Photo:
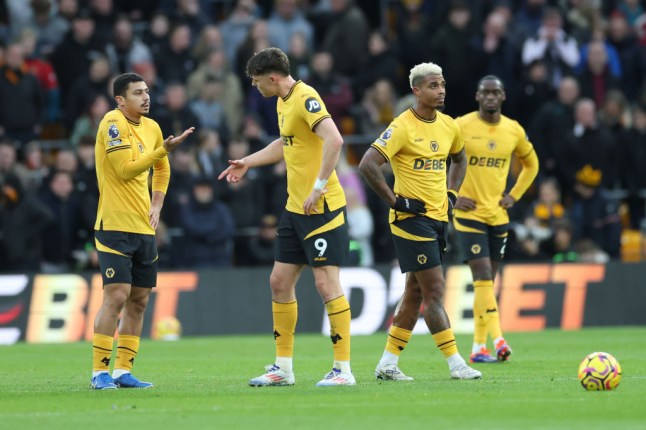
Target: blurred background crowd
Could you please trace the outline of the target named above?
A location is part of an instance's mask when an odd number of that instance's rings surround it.
[[[252,170],[236,185],[215,180],[230,159],[241,158],[269,143],[278,133],[274,98],[265,100],[251,85],[243,70],[247,60],[256,50],[275,45],[289,54],[293,76],[316,87],[347,142],[337,172],[347,194],[353,265],[394,262],[386,207],[357,174],[356,163],[375,138],[394,117],[414,103],[407,80],[410,67],[429,60],[442,66],[447,84],[446,113],[455,117],[477,109],[474,98],[477,80],[488,73],[502,78],[508,95],[502,113],[523,124],[542,162],[539,177],[526,196],[512,209],[507,261],[639,261],[645,220],[646,171],[646,1],[638,0],[147,0],[8,0],[0,1],[0,272],[39,271],[50,273],[97,268],[93,231],[98,196],[94,164],[95,131],[105,112],[116,107],[110,90],[113,77],[132,70],[144,76],[151,91],[151,117],[159,123],[165,137],[195,125],[199,131],[170,156],[172,176],[158,235],[161,268],[220,267],[272,264],[277,220],[286,200],[285,163]],[[449,249],[448,262],[459,262],[454,248]],[[509,178],[513,181],[520,164],[513,163]]]

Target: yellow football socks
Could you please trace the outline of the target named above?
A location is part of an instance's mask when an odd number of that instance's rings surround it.
[[[93,340],[92,344],[93,348],[93,372],[100,372],[109,371],[109,367],[113,348],[113,338],[114,337],[95,333],[93,336]]]
[[[333,343],[334,361],[350,361],[350,327],[351,315],[350,306],[345,296],[343,295],[330,301],[325,304],[330,324],[330,336]]]
[[[474,304],[474,318],[476,321],[474,340],[477,343],[486,343],[487,333],[491,335],[492,339],[502,337],[502,332],[501,328],[497,302],[494,291],[492,280],[479,280],[473,282],[475,295]],[[476,337],[481,335],[478,331],[478,321],[482,321],[486,331],[483,337]]]
[[[452,328],[447,329],[432,335],[433,338],[439,350],[440,350],[446,359],[453,355],[458,354],[458,350],[454,334]]]
[[[298,313],[297,300],[289,303],[284,303],[272,302],[272,308],[274,327],[274,336],[276,344],[276,357],[293,357],[295,327],[297,322]]]
[[[125,370],[129,372],[131,371],[134,364],[134,361],[138,352],[141,337],[129,335],[119,335],[118,338],[115,369]]]
[[[399,356],[404,349],[407,345],[412,335],[412,331],[394,326],[392,325],[389,331],[385,350],[398,356]]]

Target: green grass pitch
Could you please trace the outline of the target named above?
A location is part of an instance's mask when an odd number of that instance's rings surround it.
[[[188,338],[175,342],[143,341],[134,374],[156,383],[153,389],[95,391],[90,389],[91,347],[89,343],[44,345],[22,344],[0,347],[0,429],[67,429],[98,428],[147,430],[178,429],[423,429],[646,429],[646,366],[645,353],[646,327],[572,331],[549,330],[531,333],[511,333],[506,337],[515,350],[510,363],[474,365],[483,372],[483,380],[457,381],[450,379],[446,363],[428,335],[414,335],[400,362],[401,369],[416,379],[412,383],[376,382],[372,373],[384,347],[385,333],[369,336],[356,336],[352,339],[353,369],[358,382],[356,387],[315,388],[315,384],[331,368],[330,340],[321,335],[296,334],[295,383],[294,387],[251,388],[247,386],[248,379],[262,374],[264,365],[272,362],[274,353],[272,335]],[[578,364],[588,353],[601,350],[613,354],[622,366],[623,378],[617,390],[610,392],[587,392],[580,386],[576,375]],[[462,335],[457,337],[460,350],[466,358],[471,344],[471,336]]]

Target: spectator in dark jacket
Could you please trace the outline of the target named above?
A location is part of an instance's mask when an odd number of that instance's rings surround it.
[[[66,106],[66,97],[74,82],[81,77],[87,75],[93,56],[99,53],[103,48],[97,41],[95,37],[95,24],[90,15],[88,9],[81,9],[73,20],[71,29],[66,35],[62,43],[57,46],[50,59],[58,78],[61,91],[61,102],[62,106]]]
[[[187,102],[186,91],[185,85],[180,82],[170,82],[165,89],[165,106],[152,115],[159,124],[164,136],[173,135],[178,136],[186,129],[190,127],[197,127],[201,126],[197,117],[190,108]],[[183,145],[188,146],[193,146],[195,139],[189,137]]]
[[[640,191],[646,190],[646,148],[646,104],[636,105],[633,109],[633,127],[622,132],[619,136],[619,143],[618,147],[621,151],[620,158],[620,164],[621,186],[627,188],[629,193],[628,200],[630,215],[631,227],[636,229],[640,227],[640,221],[644,218],[646,203],[644,198],[639,196]]]
[[[397,57],[395,53],[387,41],[386,36],[377,30],[370,35],[368,49],[368,55],[365,62],[362,66],[359,73],[355,78],[354,86],[356,98],[360,99],[366,89],[373,85],[380,79],[388,79],[396,89],[402,81],[400,74],[401,70]]]
[[[591,240],[609,256],[613,258],[619,257],[620,251],[621,225],[617,202],[606,195],[601,185],[602,181],[602,170],[594,169],[589,165],[587,165],[576,172],[575,195],[570,211],[570,216],[574,226],[574,237],[575,241]]]
[[[355,5],[353,0],[332,0],[331,7],[333,14],[330,25],[327,29],[323,38],[321,48],[325,51],[330,52],[335,60],[334,71],[350,78],[356,75],[367,53],[369,30],[367,18],[361,9]]]
[[[0,185],[0,272],[34,271],[38,270],[41,258],[42,248],[41,234],[53,218],[51,211],[31,194],[26,194],[20,181],[15,175],[7,175]]]
[[[79,234],[82,228],[79,196],[74,191],[74,183],[71,173],[64,171],[58,171],[53,174],[48,185],[40,194],[40,200],[47,206],[54,216],[47,229],[42,232],[43,252],[41,269],[46,272],[53,273],[65,272],[73,269],[73,251],[80,245]]]
[[[169,34],[169,41],[168,45],[163,47],[159,53],[155,58],[155,63],[159,76],[166,82],[175,81],[186,82],[191,72],[196,68],[197,64],[196,60],[191,56],[191,32],[189,26],[184,24],[179,24],[172,28]]]
[[[181,214],[181,219],[185,237],[185,265],[192,267],[227,267],[232,265],[233,247],[233,239],[235,232],[235,224],[232,214],[225,204],[214,199],[213,179],[203,177],[197,180],[193,187],[193,194],[188,204],[182,207]]]
[[[472,60],[469,47],[472,36],[471,25],[471,12],[466,2],[459,0],[453,0],[451,4],[447,22],[441,25],[431,40],[431,54],[434,61],[443,68],[443,74],[449,82],[450,88],[450,95],[447,100],[444,112],[452,116],[464,115],[472,110],[474,96],[472,88],[475,87],[475,79],[471,69]]]
[[[15,43],[7,46],[5,63],[0,70],[0,128],[4,130],[4,135],[23,144],[38,137],[45,118],[44,100],[43,93],[38,79],[28,70],[24,60],[24,50],[21,44]]]
[[[341,128],[341,121],[343,117],[349,114],[353,101],[353,95],[352,90],[347,80],[333,71],[334,65],[334,60],[331,54],[327,52],[317,52],[312,59],[312,71],[308,84],[315,88],[321,97],[328,111],[339,128]]]

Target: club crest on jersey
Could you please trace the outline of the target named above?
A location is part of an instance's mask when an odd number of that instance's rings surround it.
[[[439,144],[435,141],[431,141],[430,143],[430,147],[433,152],[437,152],[439,149]]]
[[[142,143],[140,142],[138,142],[137,145],[140,152],[141,153],[143,154],[144,152],[144,148]]]
[[[114,124],[113,124],[109,126],[108,131],[108,136],[113,139],[117,138],[119,135],[119,131],[118,127]]]
[[[321,109],[321,105],[319,101],[315,98],[313,97],[309,97],[305,102],[305,107],[308,112],[313,113],[319,112]]]
[[[487,148],[491,151],[495,150],[497,146],[496,142],[492,140],[490,140],[487,144]]]

